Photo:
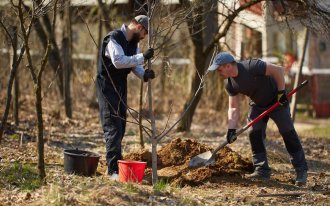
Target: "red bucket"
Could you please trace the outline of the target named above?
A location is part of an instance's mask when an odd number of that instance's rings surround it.
[[[118,160],[119,174],[119,181],[122,182],[136,182],[141,183],[144,176],[144,171],[147,163],[145,162],[134,161],[126,160],[128,161],[122,160]]]

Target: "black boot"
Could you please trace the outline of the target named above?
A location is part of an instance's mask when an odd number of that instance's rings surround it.
[[[295,184],[297,186],[302,186],[306,185],[307,179],[308,173],[307,175],[307,170],[302,170],[300,171],[296,171],[296,175]]]
[[[253,173],[245,175],[246,178],[249,179],[254,180],[269,181],[270,179],[270,171],[259,170],[255,170]]]

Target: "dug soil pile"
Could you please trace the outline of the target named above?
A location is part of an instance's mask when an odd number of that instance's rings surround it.
[[[243,159],[239,154],[226,147],[222,149],[217,153],[216,162],[210,166],[194,169],[188,168],[188,164],[191,158],[199,154],[212,149],[191,139],[183,140],[177,138],[161,148],[158,152],[158,176],[175,185],[189,185],[194,186],[203,184],[207,182],[216,182],[226,180],[235,181],[235,179],[241,179],[240,177],[244,174],[252,170],[252,164],[247,159]],[[151,153],[148,151],[139,151],[141,152],[129,153],[123,158],[126,160],[130,160],[143,161],[147,162],[146,178],[150,177],[151,171]]]

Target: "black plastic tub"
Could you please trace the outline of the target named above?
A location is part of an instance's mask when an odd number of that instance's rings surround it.
[[[98,154],[86,151],[75,149],[77,150],[70,150],[66,149],[65,151],[64,149],[64,168],[65,172],[72,174],[73,173],[74,174],[86,176],[90,176],[95,175],[97,168],[100,156]]]

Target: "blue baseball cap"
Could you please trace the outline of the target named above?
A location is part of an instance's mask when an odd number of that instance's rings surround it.
[[[220,65],[236,62],[233,56],[234,55],[232,55],[228,52],[219,52],[221,53],[217,54],[213,61],[212,65],[208,68],[209,71],[213,71],[217,69]]]

